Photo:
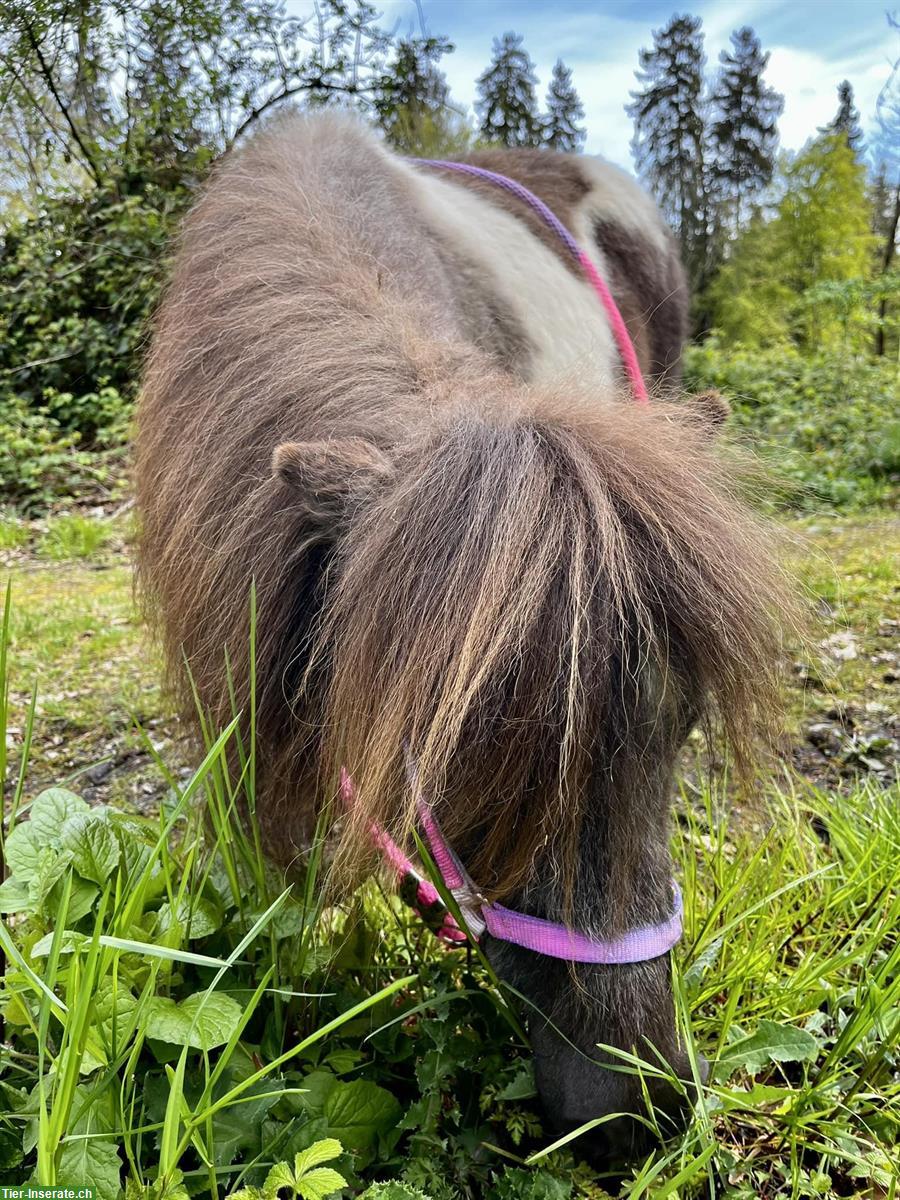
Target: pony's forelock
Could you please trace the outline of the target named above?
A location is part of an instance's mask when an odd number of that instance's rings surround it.
[[[550,396],[511,395],[499,406],[493,380],[493,409],[459,407],[403,447],[390,484],[360,512],[338,549],[336,583],[321,619],[311,671],[329,663],[323,767],[329,781],[345,765],[357,781],[356,803],[344,816],[336,865],[339,873],[370,865],[373,824],[408,842],[415,819],[415,800],[406,778],[404,747],[415,757],[421,786],[439,810],[451,841],[464,848],[476,883],[497,899],[524,887],[539,856],[548,856],[572,882],[583,807],[604,792],[609,775],[625,793],[641,775],[643,755],[658,752],[680,710],[725,731],[739,765],[748,763],[755,740],[766,733],[776,710],[777,615],[783,590],[774,564],[707,434],[682,410],[658,404],[644,412],[626,403],[592,408]]]

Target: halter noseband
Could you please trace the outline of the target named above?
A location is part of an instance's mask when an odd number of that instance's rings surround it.
[[[411,787],[415,790],[419,820],[435,864],[443,882],[457,904],[466,924],[462,930],[432,883],[423,877],[385,829],[372,825],[373,842],[398,879],[400,895],[439,939],[454,947],[466,942],[470,935],[476,942],[486,932],[492,937],[553,958],[582,963],[618,965],[647,961],[663,956],[676,945],[682,933],[682,897],[675,879],[671,880],[674,901],[671,915],[658,923],[640,927],[615,938],[599,939],[561,924],[509,909],[483,898],[443,834],[433,811],[420,793],[414,767],[408,762]],[[348,772],[341,770],[341,794],[345,807],[352,807],[355,789]]]
[[[432,883],[423,877],[385,829],[373,824],[371,831],[374,843],[398,878],[400,894],[440,939],[451,946],[467,942],[469,934],[477,941],[485,931],[492,937],[553,958],[582,963],[617,965],[653,960],[668,953],[680,939],[682,928],[682,897],[677,883],[672,879],[673,910],[670,916],[657,923],[637,928],[615,938],[601,939],[554,922],[508,909],[483,898],[442,833],[433,811],[419,790],[416,768],[407,754],[410,786],[414,789],[419,820],[436,867],[465,920],[467,931],[460,928]],[[600,300],[610,323],[634,399],[639,404],[648,403],[648,395],[632,340],[614,298],[592,260],[549,207],[521,183],[495,172],[466,163],[440,160],[413,159],[414,164],[464,173],[487,180],[520,198],[546,223],[573,257]],[[355,792],[350,774],[341,769],[341,794],[345,805],[351,808]]]

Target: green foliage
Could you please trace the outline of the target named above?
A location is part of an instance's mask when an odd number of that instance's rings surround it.
[[[41,505],[58,495],[105,482],[111,461],[128,436],[130,409],[139,377],[139,361],[166,262],[168,245],[178,216],[189,197],[188,190],[161,191],[150,186],[140,195],[126,196],[95,190],[84,197],[47,198],[40,215],[8,227],[0,237],[0,432],[0,493],[24,507]]]
[[[897,370],[894,364],[836,353],[806,356],[791,347],[725,350],[715,337],[689,350],[686,360],[686,387],[695,393],[711,387],[720,390],[732,405],[731,425],[764,460],[775,492],[772,502],[808,511],[824,507],[856,507],[892,501],[900,481],[900,423],[897,412]]]
[[[51,519],[47,524],[46,530],[39,539],[36,548],[38,554],[53,561],[94,558],[113,537],[113,531],[108,522],[76,513],[66,513]]]
[[[872,238],[864,169],[841,137],[820,137],[795,158],[783,163],[780,184],[782,198],[771,221],[757,213],[747,230],[738,239],[708,292],[714,326],[729,340],[746,345],[766,346],[789,339],[810,350],[841,340],[850,330],[850,317],[831,306],[803,301],[806,294],[816,286],[864,281],[871,267]],[[869,306],[874,318],[875,303]]]
[[[321,1200],[344,1185],[375,1200],[531,1200],[707,1194],[710,1175],[731,1179],[734,1196],[868,1196],[873,1180],[886,1195],[899,1183],[895,1151],[900,1139],[900,953],[891,934],[900,916],[898,805],[894,794],[866,784],[831,795],[766,786],[751,817],[728,818],[723,798],[706,789],[685,794],[677,812],[675,856],[686,899],[684,942],[676,954],[675,999],[689,1054],[703,1049],[713,1064],[690,1130],[637,1163],[620,1162],[603,1185],[578,1157],[578,1137],[556,1148],[534,1107],[534,1079],[509,998],[477,961],[441,948],[414,917],[372,885],[325,911],[317,901],[320,849],[301,862],[293,890],[258,857],[253,829],[232,816],[250,774],[237,778],[248,750],[236,725],[215,741],[195,777],[175,787],[158,818],[148,819],[89,804],[68,787],[45,790],[28,803],[15,763],[2,826],[9,877],[0,887],[0,940],[7,959],[0,990],[7,1053],[0,1064],[0,1151],[4,1182],[70,1182],[86,1173],[102,1200],[145,1200],[276,1200]],[[7,624],[0,621],[0,735],[5,721]]]

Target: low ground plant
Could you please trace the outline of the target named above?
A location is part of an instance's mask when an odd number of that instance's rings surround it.
[[[621,1161],[599,1174],[580,1160],[578,1137],[560,1138],[541,1122],[524,1033],[528,1006],[500,986],[476,950],[446,951],[377,880],[323,908],[323,842],[319,838],[289,878],[265,863],[254,819],[252,721],[237,714],[228,729],[208,732],[205,757],[190,778],[178,780],[157,760],[169,790],[158,814],[148,817],[83,801],[78,777],[29,798],[23,784],[34,724],[27,723],[21,757],[12,767],[2,825],[6,878],[1,887],[4,1039],[0,1067],[0,1171],[5,1182],[92,1183],[100,1200],[171,1199],[350,1195],[511,1200],[617,1196],[895,1196],[900,1194],[900,939],[900,822],[897,793],[868,783],[830,794],[770,779],[757,798],[729,816],[715,787],[684,788],[675,814],[674,851],[686,898],[686,932],[674,962],[677,1017],[692,1054],[705,1053],[713,1065],[688,1132],[637,1162]],[[665,1070],[648,1047],[638,1047],[619,1069],[647,1073]],[[0,697],[8,697],[8,608],[3,628]]]
[[[689,391],[720,390],[732,407],[728,429],[765,461],[768,495],[764,498],[771,507],[806,512],[862,508],[896,501],[900,487],[900,420],[897,405],[900,376],[896,362],[823,349],[817,354],[802,354],[790,346],[769,349],[726,347],[714,337],[688,348],[685,360],[685,382]]]

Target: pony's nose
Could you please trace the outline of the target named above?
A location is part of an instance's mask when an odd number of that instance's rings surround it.
[[[669,1080],[644,1075],[643,1084],[635,1075],[597,1063],[599,1050],[593,1058],[582,1053],[545,1026],[531,1030],[531,1038],[535,1056],[535,1070],[537,1086],[547,1117],[557,1129],[569,1132],[598,1119],[602,1122],[581,1135],[573,1145],[576,1154],[595,1162],[633,1157],[683,1130],[690,1121],[694,1089],[692,1082],[676,1088]],[[680,1056],[671,1064],[679,1078],[691,1079],[689,1063]],[[701,1080],[705,1081],[709,1071],[706,1061],[701,1059]],[[646,1095],[652,1104],[653,1116],[649,1115]]]

